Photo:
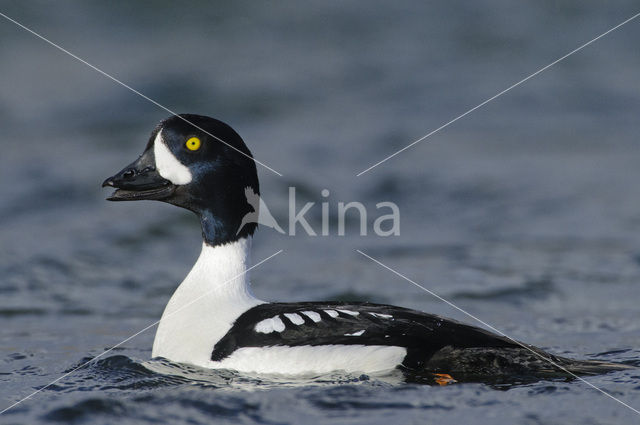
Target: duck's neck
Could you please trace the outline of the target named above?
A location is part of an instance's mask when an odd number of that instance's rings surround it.
[[[251,295],[249,279],[251,237],[211,247],[205,242],[198,260],[188,275],[174,293],[166,307],[159,325],[153,347],[152,357],[160,356],[175,361],[206,366],[210,358],[214,345],[229,329],[237,317],[250,308],[263,302]]]

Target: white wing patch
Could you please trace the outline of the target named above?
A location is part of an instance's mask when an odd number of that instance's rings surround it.
[[[277,315],[274,317],[262,320],[255,325],[254,331],[261,333],[268,334],[274,332],[281,332],[285,330],[286,326],[280,317]],[[319,313],[314,311],[302,311],[298,313],[283,313],[283,315],[291,321],[295,325],[303,325],[305,322],[301,314],[307,317],[316,323],[321,322],[321,317]],[[355,311],[340,309],[333,310],[331,309],[327,309],[322,311],[333,318],[339,317],[339,312],[353,316],[357,316],[361,313]],[[370,312],[366,312],[374,317],[393,320],[393,315]],[[353,333],[347,333],[343,336],[360,336],[364,334],[365,330],[361,330]]]
[[[273,322],[273,327],[276,332],[281,332],[285,330],[285,326],[283,321],[277,316],[276,316],[272,318]]]
[[[274,318],[265,319],[257,323],[254,328],[256,332],[268,334],[274,332],[281,332],[285,330],[285,326],[283,321],[277,316],[272,317]]]
[[[301,313],[308,317],[309,318],[313,321],[317,323],[321,321],[321,317],[319,313],[312,311],[302,311]]]
[[[284,313],[284,317],[285,315],[292,323],[296,325],[300,325],[304,324],[304,319],[299,315],[295,313]]]
[[[375,317],[387,319],[393,319],[393,317],[392,315],[377,313],[369,312],[369,314]]]
[[[157,172],[164,178],[176,185],[184,185],[190,183],[192,180],[192,175],[188,167],[181,163],[171,152],[163,140],[161,135],[162,131],[159,131],[154,141],[154,153]]]

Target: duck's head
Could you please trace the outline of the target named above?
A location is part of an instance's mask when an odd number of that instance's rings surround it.
[[[116,188],[115,192],[107,199],[113,201],[158,200],[191,210],[201,218],[205,242],[210,245],[219,245],[252,235],[258,225],[249,222],[238,232],[244,216],[254,210],[248,203],[244,190],[251,188],[254,193],[260,194],[256,166],[251,153],[241,138],[231,127],[220,121],[209,117],[190,114],[181,114],[164,120],[153,130],[143,153],[137,160],[104,181],[103,185]]]

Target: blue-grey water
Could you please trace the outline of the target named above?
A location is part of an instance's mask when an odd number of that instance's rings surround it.
[[[358,248],[511,336],[563,355],[639,364],[640,349],[640,19],[630,23],[361,177],[355,174],[640,11],[637,1],[489,1],[473,2],[236,2],[222,3],[0,2],[1,11],[173,110],[210,115],[228,122],[241,134],[257,158],[283,174],[282,178],[259,166],[263,197],[280,223],[287,223],[287,187],[295,185],[300,202],[317,202],[308,219],[319,233],[322,201],[329,202],[333,226],[338,202],[361,201],[369,207],[369,236],[359,237],[357,221],[348,221],[347,236],[311,237],[299,230],[295,238],[262,228],[256,237],[254,259],[262,259],[283,248],[284,252],[251,272],[256,295],[267,300],[359,299],[401,305],[472,322],[470,318],[358,254]],[[0,17],[0,409],[5,408],[159,319],[168,298],[199,255],[200,234],[196,218],[167,204],[106,202],[99,183],[139,155],[153,126],[169,114]],[[229,371],[208,371],[151,358],[152,328],[1,415],[0,423],[168,424],[251,423],[626,424],[640,422],[638,414],[578,381],[546,381],[516,385],[460,384],[439,387],[406,383],[396,374],[382,377],[335,374],[304,379],[246,376]],[[587,378],[591,383],[640,410],[640,370]],[[394,201],[401,210],[401,236],[381,238],[371,232],[376,202]]]

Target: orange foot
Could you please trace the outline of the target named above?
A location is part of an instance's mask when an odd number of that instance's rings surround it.
[[[458,382],[453,378],[453,377],[448,374],[437,373],[433,373],[435,382],[439,385],[444,386]]]

